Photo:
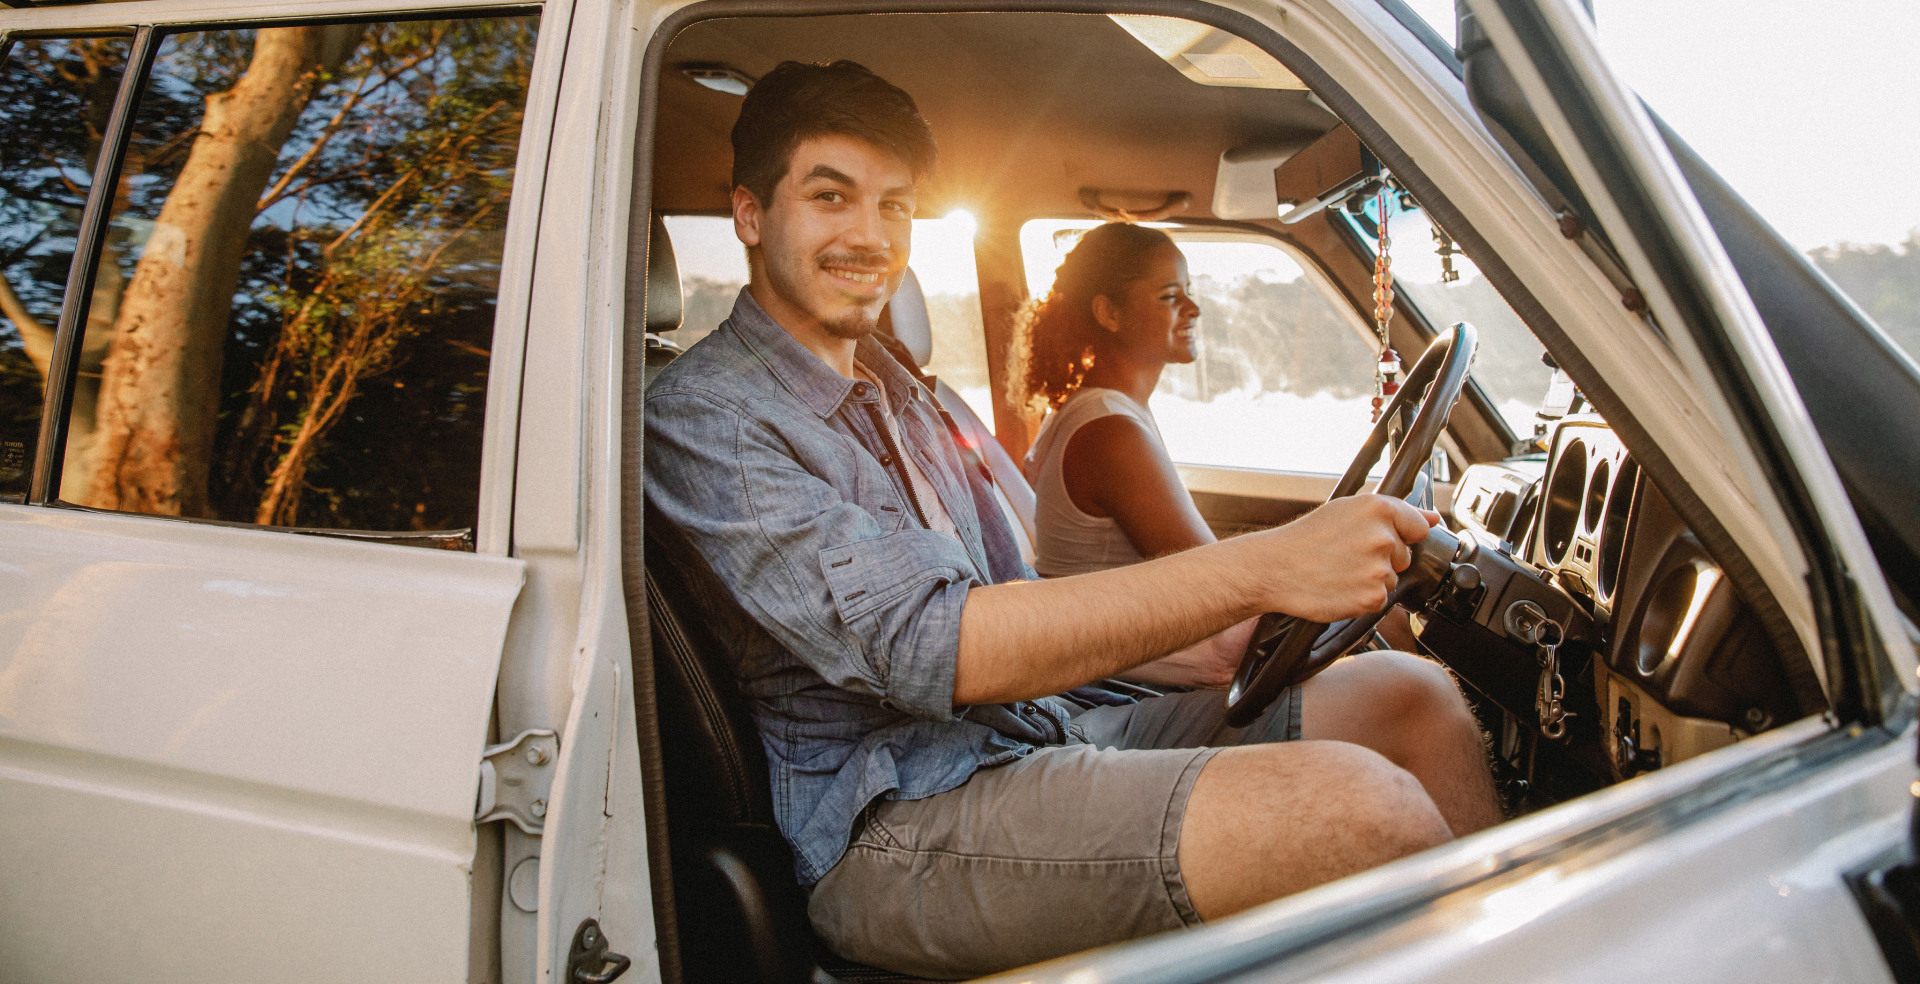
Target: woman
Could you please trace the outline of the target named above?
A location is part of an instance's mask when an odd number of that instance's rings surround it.
[[[1114,222],[1088,231],[1063,261],[1048,297],[1024,310],[1016,328],[1012,403],[1049,413],[1024,465],[1036,494],[1036,571],[1049,578],[1117,567],[1215,541],[1178,476],[1147,405],[1165,365],[1195,360],[1194,331],[1200,310],[1190,296],[1185,258],[1165,232]],[[1194,682],[1197,667],[1203,684],[1224,686],[1252,628],[1247,622],[1187,650],[1135,671],[1127,678],[1147,682]]]

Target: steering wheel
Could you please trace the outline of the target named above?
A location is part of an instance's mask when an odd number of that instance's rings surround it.
[[[1261,616],[1226,697],[1226,724],[1235,727],[1247,727],[1285,688],[1302,683],[1330,665],[1370,633],[1390,608],[1403,602],[1424,603],[1446,575],[1460,542],[1442,527],[1434,527],[1427,538],[1413,546],[1413,561],[1380,611],[1328,625],[1274,612]],[[1469,323],[1457,322],[1434,339],[1399,389],[1327,501],[1356,494],[1388,441],[1391,424],[1409,403],[1419,402],[1412,421],[1376,492],[1402,499],[1413,491],[1417,477],[1465,385],[1477,345],[1477,330]]]

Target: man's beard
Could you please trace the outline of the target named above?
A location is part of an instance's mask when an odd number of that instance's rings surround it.
[[[801,301],[792,287],[805,284],[815,272],[830,266],[857,269],[877,268],[884,270],[891,266],[890,257],[884,253],[835,253],[812,258],[793,255],[769,256],[768,268],[776,289],[794,303]],[[819,317],[819,322],[831,335],[843,339],[858,340],[872,333],[878,327],[878,316],[860,307],[853,307],[833,318]],[[791,287],[781,290],[782,281]]]
[[[857,340],[865,337],[877,329],[878,321],[877,317],[870,315],[863,309],[856,308],[835,319],[822,321],[822,326],[832,335],[839,338]]]

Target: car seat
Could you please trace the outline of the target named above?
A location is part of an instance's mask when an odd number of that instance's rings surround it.
[[[1033,563],[1035,495],[1021,470],[977,414],[945,381],[921,373],[933,355],[932,329],[926,300],[917,276],[910,268],[880,319],[879,331],[900,344],[888,347],[898,356],[904,352],[909,358],[901,360],[908,371],[929,384],[938,406],[945,410],[955,425],[954,433],[963,455],[989,478],[999,505],[1007,516],[1025,562]]]

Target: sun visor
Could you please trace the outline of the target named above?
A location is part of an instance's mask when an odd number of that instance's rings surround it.
[[[1277,201],[1298,204],[1279,219],[1284,223],[1296,222],[1342,200],[1381,173],[1381,164],[1345,124],[1334,128],[1305,148],[1288,158],[1273,174]]]
[[[1236,220],[1274,219],[1279,213],[1281,201],[1276,193],[1276,171],[1289,159],[1310,142],[1305,139],[1301,140],[1236,147],[1223,152],[1217,166],[1212,211],[1216,218]]]

